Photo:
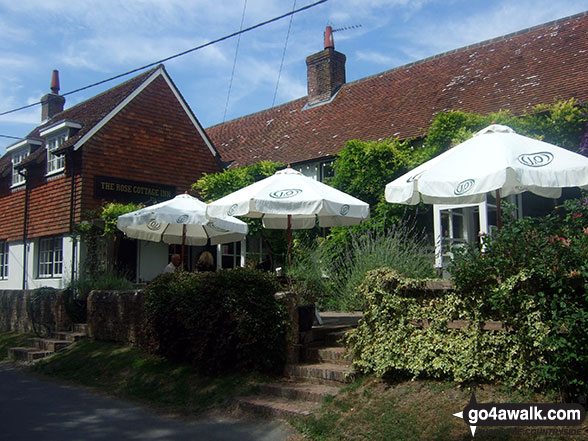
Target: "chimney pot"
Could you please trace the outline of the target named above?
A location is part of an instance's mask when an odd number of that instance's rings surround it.
[[[41,99],[41,118],[43,122],[49,120],[55,115],[63,111],[64,110],[65,98],[57,93],[60,91],[59,74],[58,70],[53,70],[50,88],[51,89],[51,93],[44,95]]]
[[[59,93],[60,88],[59,75],[59,71],[57,70],[53,70],[50,88],[52,93],[57,94]]]
[[[327,26],[324,35],[324,49],[331,48],[335,49],[333,48],[335,47],[334,42],[332,27],[331,26]]]

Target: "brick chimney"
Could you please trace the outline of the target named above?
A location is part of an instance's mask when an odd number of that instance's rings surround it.
[[[59,79],[59,74],[58,70],[53,70],[50,88],[51,89],[51,93],[44,95],[41,99],[41,104],[42,122],[51,119],[55,115],[63,111],[65,102],[65,98],[59,95],[60,86]]]
[[[334,47],[333,32],[331,26],[327,26],[324,36],[324,50],[323,50],[306,58],[307,70],[308,104],[310,106],[327,101],[332,98],[335,94],[346,81],[345,74],[345,66],[346,56],[339,52],[335,51]]]

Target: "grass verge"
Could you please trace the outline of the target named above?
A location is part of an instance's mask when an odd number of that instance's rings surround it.
[[[226,408],[234,397],[255,390],[256,384],[264,378],[254,375],[229,375],[210,377],[199,375],[190,365],[173,363],[161,357],[150,355],[135,347],[102,342],[82,341],[70,348],[47,359],[41,360],[30,368],[35,372],[78,385],[92,388],[117,397],[133,401],[166,412],[182,416],[193,416],[206,411]]]
[[[293,425],[307,438],[315,441],[354,440],[387,441],[391,440],[404,441],[430,440],[435,441],[471,441],[472,437],[469,427],[453,414],[462,411],[471,398],[471,391],[460,389],[456,384],[430,381],[407,381],[395,384],[390,384],[372,377],[356,380],[335,397],[324,402],[319,412],[309,417],[292,421]],[[547,434],[545,428],[535,427],[506,428],[490,427],[477,427],[474,440],[536,440],[545,441],[576,440],[588,440],[586,422],[583,423],[581,434]],[[546,397],[532,395],[526,396],[519,393],[508,393],[495,386],[485,386],[476,390],[477,402],[499,402],[503,403],[524,402],[554,402]]]
[[[0,333],[0,362],[9,360],[8,353],[8,349],[14,347],[20,347],[27,346],[28,339],[35,336],[32,334],[25,334],[13,332],[8,332],[4,333]]]

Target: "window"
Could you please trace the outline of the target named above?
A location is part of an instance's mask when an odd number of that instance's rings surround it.
[[[241,242],[235,242],[221,245],[221,268],[234,268],[240,266],[241,248]]]
[[[62,237],[52,237],[40,239],[39,244],[38,267],[38,278],[54,278],[62,275],[63,269],[63,254]]]
[[[51,138],[47,141],[47,174],[48,174],[60,171],[64,168],[65,164],[65,159],[64,155],[55,155],[51,152],[53,152],[64,143],[67,138],[66,134],[61,134],[61,135]]]
[[[8,277],[8,243],[5,241],[0,241],[0,280],[6,280]]]
[[[28,156],[29,152],[27,148],[13,153],[12,158],[12,186],[16,186],[21,185],[25,183],[25,177],[21,175],[15,167],[17,165]]]

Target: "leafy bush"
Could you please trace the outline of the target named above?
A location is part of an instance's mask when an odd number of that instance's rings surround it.
[[[485,237],[483,248],[473,245],[456,256],[451,269],[457,291],[472,314],[478,314],[481,320],[503,320],[514,331],[516,351],[527,371],[527,379],[522,381],[572,394],[586,393],[588,389],[588,377],[585,367],[588,362],[588,335],[586,331],[588,323],[588,200],[569,200],[556,213],[542,218],[507,219],[503,228],[492,237]]]
[[[276,372],[280,370],[285,359],[285,344],[286,310],[272,295],[278,290],[274,276],[251,269],[238,268],[214,273],[198,273],[178,272],[159,276],[147,287],[146,308],[147,319],[157,341],[159,353],[171,359],[190,362],[202,372],[212,374],[234,371],[257,370],[263,372]]]

